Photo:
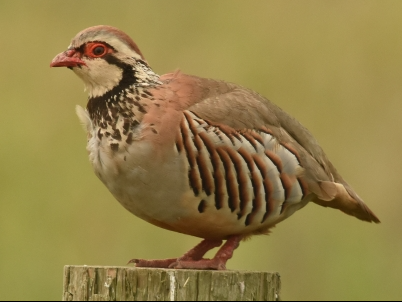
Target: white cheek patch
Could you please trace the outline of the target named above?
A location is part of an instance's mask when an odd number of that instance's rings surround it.
[[[97,97],[102,95],[109,91],[119,83],[122,78],[122,71],[117,65],[110,64],[103,59],[86,59],[85,62],[88,66],[74,67],[73,70],[84,82],[86,90],[87,90],[90,97]]]

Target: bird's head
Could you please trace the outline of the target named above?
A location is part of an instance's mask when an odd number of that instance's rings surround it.
[[[73,70],[84,82],[87,90],[91,98],[101,96],[110,91],[119,87],[123,89],[130,85],[141,84],[145,85],[158,80],[158,76],[152,72],[138,47],[128,35],[116,28],[108,26],[101,25],[85,29],[77,34],[73,39],[67,50],[57,55],[52,61],[50,67],[66,67]]]

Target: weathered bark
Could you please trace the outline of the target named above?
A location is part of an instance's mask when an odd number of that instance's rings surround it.
[[[126,267],[73,266],[64,266],[64,272],[63,301],[141,301],[222,301],[226,300],[233,301],[274,301],[279,299],[280,287],[280,277],[278,273],[243,271],[212,271],[161,269]]]

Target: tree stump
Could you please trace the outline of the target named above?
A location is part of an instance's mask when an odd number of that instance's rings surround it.
[[[64,266],[63,301],[183,301],[274,301],[279,300],[280,288],[280,277],[278,273],[246,271],[226,271],[161,269],[126,267],[80,266]]]

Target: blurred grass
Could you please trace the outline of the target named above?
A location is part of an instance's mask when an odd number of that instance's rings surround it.
[[[77,32],[90,25],[107,24],[119,27],[133,37],[154,69],[161,74],[179,68],[187,73],[232,81],[260,92],[296,117],[313,132],[341,173],[382,220],[382,225],[369,225],[335,211],[311,205],[276,227],[269,237],[257,237],[241,245],[228,265],[232,269],[280,271],[283,282],[283,300],[399,300],[402,296],[401,186],[402,108],[402,34],[402,1],[288,1],[239,0],[169,1],[73,1],[65,2],[45,0],[33,1],[0,1],[0,122],[2,126],[0,156],[0,300],[60,300],[62,288],[62,266],[68,264],[124,265],[132,257],[159,258],[178,256],[197,243],[198,239],[158,229],[136,218],[122,208],[92,173],[85,150],[85,138],[74,112],[75,104],[85,105],[86,98],[81,81],[66,69],[51,70],[48,66],[53,56],[64,50]]]

